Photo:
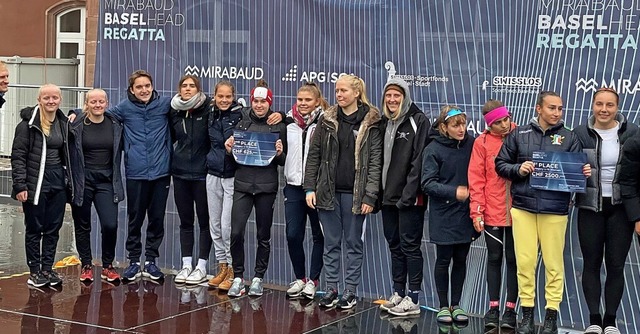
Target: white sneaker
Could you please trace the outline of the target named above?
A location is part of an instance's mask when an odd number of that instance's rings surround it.
[[[399,304],[395,307],[391,308],[388,312],[393,315],[399,316],[418,315],[420,314],[420,308],[419,304],[414,304],[412,300],[409,296],[405,296]]]
[[[262,296],[263,292],[262,279],[260,278],[254,277],[250,286],[248,295],[251,296]]]
[[[314,281],[309,279],[305,285],[304,289],[303,289],[302,293],[306,298],[310,299],[314,299],[316,294],[316,286],[314,282]]]
[[[174,282],[180,284],[185,283],[187,278],[188,278],[191,273],[192,269],[191,267],[183,267],[178,273],[175,277]]]
[[[604,329],[603,333],[606,334],[620,334],[620,332],[617,327],[612,326],[608,326]]]
[[[600,326],[596,325],[590,325],[592,326],[587,327],[584,333],[587,334],[602,334],[603,332],[603,330]]]
[[[380,309],[384,311],[388,311],[392,308],[395,307],[400,304],[400,302],[404,299],[396,292],[393,293],[393,294],[387,301],[380,305]]]
[[[296,297],[300,296],[303,291],[305,287],[305,282],[299,279],[296,279],[296,280],[292,282],[289,284],[289,288],[286,292],[289,297]]]
[[[207,280],[207,276],[205,272],[204,272],[199,268],[195,268],[189,275],[186,279],[185,282],[187,284],[194,285],[202,283],[206,281]]]
[[[245,287],[242,279],[243,278],[237,277],[233,279],[233,282],[231,287],[228,291],[227,295],[230,297],[239,297],[245,294]]]

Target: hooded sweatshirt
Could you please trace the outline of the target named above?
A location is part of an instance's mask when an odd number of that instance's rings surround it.
[[[428,119],[416,105],[412,102],[407,83],[403,80],[398,78],[391,78],[384,87],[382,100],[384,104],[384,94],[392,85],[402,90],[404,97],[400,108],[398,118],[390,119],[388,114],[382,115],[384,133],[382,186],[383,190],[383,205],[394,205],[401,209],[414,205],[421,205],[425,202],[420,187],[420,183],[422,164],[422,153],[429,140],[428,133],[431,125]]]

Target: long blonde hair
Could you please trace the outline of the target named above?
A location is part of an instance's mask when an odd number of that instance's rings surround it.
[[[358,100],[369,107],[373,107],[369,101],[366,94],[366,86],[364,81],[360,78],[354,75],[347,74],[339,77],[338,81],[347,81],[352,89],[360,93]]]
[[[38,105],[40,113],[40,118],[41,126],[43,133],[47,136],[49,136],[50,132],[51,122],[45,117],[41,102],[39,100],[42,95],[44,90],[48,88],[55,88],[60,99],[62,99],[61,94],[61,90],[57,85],[51,84],[46,84],[42,86],[41,86],[38,91]]]

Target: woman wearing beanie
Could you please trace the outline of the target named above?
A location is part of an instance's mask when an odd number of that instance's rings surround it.
[[[485,328],[494,328],[500,326],[504,328],[515,328],[517,315],[515,311],[518,293],[517,280],[517,273],[510,213],[511,199],[508,195],[510,183],[498,176],[495,170],[495,158],[499,152],[505,138],[516,126],[511,120],[511,115],[501,101],[489,99],[481,109],[488,128],[475,140],[470,160],[468,173],[470,201],[470,212],[474,227],[477,232],[484,232],[485,240],[488,256],[486,275],[487,284],[489,295],[489,308],[484,317]],[[507,294],[501,323],[500,321],[500,298],[501,292],[503,253],[506,260],[506,278]]]
[[[278,165],[284,165],[286,156],[286,127],[282,122],[272,126],[267,123],[267,118],[274,112],[270,109],[273,96],[262,79],[256,88],[252,89],[250,97],[251,107],[242,109],[242,119],[236,126],[237,130],[254,132],[277,133],[279,138],[275,144],[276,155],[268,166],[255,166],[238,164],[235,174],[233,204],[231,215],[231,227],[230,250],[233,261],[234,280],[228,292],[231,297],[241,297],[245,292],[245,286],[243,281],[244,267],[244,242],[246,225],[251,211],[255,207],[255,215],[257,243],[255,270],[248,292],[249,296],[259,296],[263,294],[263,278],[268,266],[270,250],[271,231],[274,203],[279,187]],[[230,136],[225,143],[227,153],[231,154],[234,144],[234,137]]]
[[[307,206],[317,208],[325,238],[323,259],[325,265],[326,293],[319,303],[323,307],[337,307],[348,310],[356,305],[356,289],[361,279],[361,271],[363,255],[363,233],[366,215],[373,212],[379,193],[382,162],[382,133],[379,127],[380,119],[379,111],[368,102],[364,81],[353,75],[344,75],[337,80],[335,90],[337,105],[330,107],[324,114],[319,122],[309,150],[304,180]],[[342,236],[346,249],[345,287],[342,296],[338,299],[338,282],[342,252]]]
[[[316,129],[318,119],[322,113],[328,106],[319,87],[314,83],[305,83],[298,90],[296,103],[287,115],[287,134],[288,148],[287,157],[284,168],[284,175],[287,183],[283,190],[285,203],[286,231],[289,254],[296,279],[291,283],[287,293],[290,297],[296,297],[302,295],[310,299],[314,299],[323,264],[322,257],[323,256],[324,238],[316,209],[312,209],[306,205],[305,192],[302,186],[306,160],[313,135]],[[305,256],[303,243],[305,235],[307,216],[310,223],[313,241],[309,277],[305,273]]]
[[[171,171],[174,188],[174,198],[180,221],[180,240],[182,259],[182,268],[175,277],[174,282],[180,284],[199,284],[207,280],[207,264],[212,243],[209,227],[209,219],[207,203],[206,178],[207,173],[206,162],[206,156],[209,150],[208,131],[208,117],[211,99],[202,93],[199,79],[191,75],[186,75],[181,78],[178,85],[178,93],[172,98],[170,115],[171,133],[174,144],[171,163]],[[199,243],[198,256],[195,268],[193,270],[193,250],[195,242],[194,228],[196,214],[198,219],[199,231],[198,235]]]
[[[590,314],[590,325],[584,333],[598,334],[603,333],[611,334],[619,333],[616,327],[616,314],[624,291],[624,267],[633,237],[634,225],[627,217],[621,194],[622,180],[631,179],[635,177],[623,173],[624,167],[620,165],[622,149],[628,139],[633,138],[639,130],[634,123],[628,123],[625,117],[618,112],[619,95],[613,89],[601,88],[594,93],[592,104],[593,115],[589,119],[587,124],[578,126],[574,130],[592,167],[592,176],[587,181],[587,192],[576,194],[576,205],[578,209],[578,235],[583,256],[582,288]],[[600,311],[602,286],[600,276],[604,257],[606,272],[606,281],[604,287],[604,318]],[[636,175],[638,170],[634,169],[632,173]]]
[[[533,151],[580,152],[581,146],[577,136],[565,127],[562,120],[563,101],[556,92],[544,91],[539,94],[536,104],[536,116],[526,125],[518,127],[506,139],[496,159],[496,170],[498,175],[511,181],[512,207],[510,211],[513,223],[513,234],[516,257],[519,295],[523,313],[523,320],[516,333],[523,334],[534,333],[535,275],[539,247],[541,248],[546,277],[545,296],[547,302],[544,323],[543,334],[557,333],[557,321],[559,306],[563,296],[564,280],[564,264],[563,253],[571,193],[536,189],[530,187],[530,174],[535,170],[532,158]],[[590,176],[591,170],[589,164],[584,165],[583,172],[586,177]]]
[[[421,187],[429,197],[429,231],[430,241],[436,245],[436,257],[434,275],[440,307],[437,317],[438,322],[449,324],[455,322],[465,324],[468,320],[468,314],[459,305],[466,274],[466,261],[471,243],[477,235],[473,228],[469,212],[469,195],[467,174],[474,138],[468,135],[466,127],[466,116],[458,106],[448,105],[442,107],[438,118],[432,129],[431,136],[432,140],[425,149],[423,155]],[[449,299],[449,286],[451,286],[451,299]]]
[[[424,221],[424,215],[427,201],[420,187],[422,167],[422,153],[428,142],[428,132],[431,126],[429,120],[413,102],[410,95],[408,84],[403,79],[391,78],[385,85],[383,96],[382,119],[381,128],[385,130],[384,134],[382,176],[382,213],[384,233],[391,253],[393,288],[393,294],[380,308],[394,315],[403,316],[421,313],[418,299],[423,277],[423,258],[421,249]]]
[[[210,145],[206,160],[207,168],[206,184],[209,219],[209,227],[215,250],[215,256],[218,263],[218,273],[208,281],[208,285],[226,291],[230,289],[234,279],[230,246],[231,224],[231,212],[233,203],[234,185],[234,179],[236,164],[232,156],[226,152],[225,141],[233,135],[233,130],[242,118],[242,105],[236,101],[235,87],[228,81],[219,81],[214,88],[212,105],[208,118],[208,133]],[[273,125],[282,121],[282,114],[275,112],[267,118],[267,123]]]
[[[123,145],[122,138],[123,126],[111,114],[105,113],[108,103],[106,92],[98,88],[86,92],[83,114],[70,125],[70,156],[74,194],[71,207],[74,224],[76,243],[82,266],[80,277],[81,281],[89,282],[94,280],[91,246],[92,210],[93,203],[99,218],[101,230],[102,265],[101,278],[111,282],[119,280],[120,276],[112,265],[115,256],[118,222],[118,203],[125,198],[121,172],[121,161]]]
[[[69,124],[67,118],[59,108],[62,100],[60,87],[50,84],[41,86],[38,92],[38,104],[34,107],[27,107],[20,111],[21,122],[16,126],[11,155],[13,189],[12,198],[22,202],[25,221],[25,243],[27,264],[30,270],[27,282],[29,286],[40,287],[45,285],[56,286],[61,284],[62,280],[52,268],[59,238],[59,231],[62,226],[67,198],[67,180],[71,180],[68,141]]]

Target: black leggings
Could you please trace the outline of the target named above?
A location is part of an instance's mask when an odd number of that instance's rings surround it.
[[[513,237],[513,232],[511,227],[499,227],[485,226],[485,241],[488,253],[487,272],[487,283],[490,301],[500,301],[500,291],[502,279],[502,273],[503,253],[506,260],[506,277],[507,291],[506,302],[515,303],[518,296],[517,275],[517,271]]]
[[[628,221],[623,205],[611,205],[611,198],[603,198],[603,210],[600,212],[578,209],[578,234],[584,262],[582,281],[583,292],[591,315],[600,315],[599,307],[601,295],[601,288],[600,273],[604,255],[606,271],[607,272],[604,291],[605,313],[605,318],[614,319],[621,300],[624,288],[624,266],[633,236],[634,224]]]
[[[435,263],[434,277],[440,304],[440,308],[459,305],[466,275],[466,261],[471,243],[462,243],[464,244],[442,245],[436,245],[436,249],[437,257]],[[451,280],[451,303],[448,302],[449,282]],[[449,268],[451,264],[451,275],[449,273]]]

